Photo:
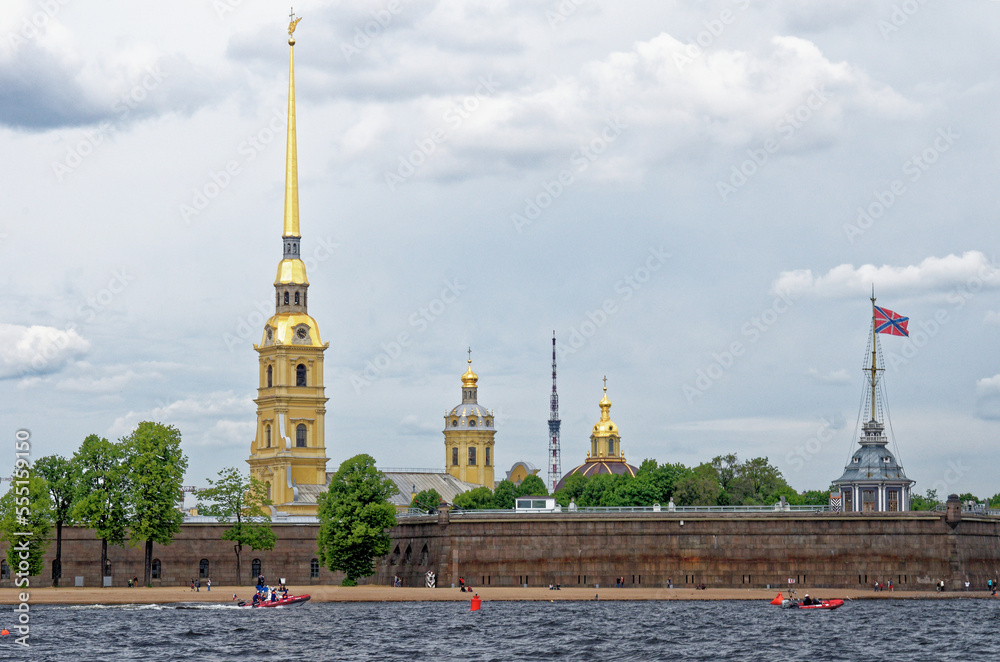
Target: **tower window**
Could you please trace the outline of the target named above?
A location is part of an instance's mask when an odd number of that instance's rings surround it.
[[[273,386],[273,366],[268,364],[267,369],[267,387],[270,388]]]
[[[459,452],[457,447],[452,447],[452,457],[451,464],[454,466],[458,466],[459,463],[458,458],[458,454]]]
[[[306,380],[306,366],[303,364],[298,364],[296,368],[296,386],[303,387],[307,385]]]
[[[485,466],[490,466],[491,464],[491,450],[488,446],[485,449]]]
[[[283,300],[284,305],[288,305],[289,303],[289,292],[285,290]]]
[[[456,420],[452,420],[452,427],[457,427],[458,423],[458,421]]]
[[[475,419],[471,419],[469,422],[469,426],[471,427],[475,427],[476,425],[476,421]]]
[[[614,453],[614,438],[610,438],[608,441],[608,455],[613,457]]]
[[[300,423],[296,428],[296,447],[303,448],[307,446],[306,442],[306,438],[307,430],[305,425]]]
[[[476,448],[471,446],[468,450],[468,466],[476,466]]]
[[[300,301],[300,293],[295,291],[294,300],[295,305],[299,305]]]
[[[265,433],[266,447],[269,448],[271,447],[271,426],[266,424],[265,429]]]

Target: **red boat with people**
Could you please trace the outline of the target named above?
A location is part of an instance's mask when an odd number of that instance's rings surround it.
[[[245,603],[240,601],[239,607],[254,608],[258,608],[281,607],[304,603],[310,599],[310,595],[289,595],[273,600],[265,600],[255,603]]]
[[[792,609],[809,609],[832,610],[838,608],[844,604],[844,600],[840,599],[827,599],[811,598],[807,593],[802,600],[798,600],[797,597],[789,598],[782,598],[781,592],[771,602],[771,604],[780,606],[781,608]]]

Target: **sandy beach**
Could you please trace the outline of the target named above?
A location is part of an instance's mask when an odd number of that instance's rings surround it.
[[[594,588],[570,587],[556,591],[541,587],[486,587],[475,588],[483,601],[592,601],[596,595],[601,600],[770,600],[779,592],[774,589],[716,589],[698,590],[686,588]],[[27,589],[29,604],[102,604],[231,603],[234,593],[246,601],[252,597],[253,589],[248,587],[213,586],[213,590],[192,591],[187,587],[127,588],[49,588]],[[288,586],[291,595],[309,594],[313,602],[459,601],[468,601],[472,596],[457,589],[397,588],[386,586]],[[954,592],[914,591],[889,591],[801,588],[796,590],[799,596],[807,594],[826,598],[873,599],[993,599],[987,591]],[[23,589],[0,589],[0,605],[18,604]]]

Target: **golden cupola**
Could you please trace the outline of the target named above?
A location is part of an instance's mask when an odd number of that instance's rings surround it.
[[[496,432],[493,412],[478,403],[478,376],[471,368],[471,348],[470,347],[467,371],[462,376],[462,401],[445,415],[445,427],[443,431],[445,439],[446,465],[448,473],[460,480],[494,488],[494,440]]]

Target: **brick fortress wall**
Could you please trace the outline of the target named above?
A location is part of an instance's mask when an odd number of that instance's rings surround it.
[[[614,585],[614,578],[624,576],[628,586],[666,586],[669,577],[675,586],[744,587],[788,587],[789,578],[810,587],[869,588],[874,581],[892,579],[898,589],[931,589],[936,581],[945,580],[949,590],[963,589],[966,579],[979,588],[1000,573],[1000,518],[924,512],[871,514],[851,513],[665,513],[452,514],[444,510],[439,515],[404,519],[390,531],[393,541],[390,554],[380,559],[369,583],[386,584],[397,574],[406,586],[423,585],[425,572],[435,571],[439,587],[457,584],[460,576],[474,585]],[[199,561],[206,558],[214,585],[232,585],[235,581],[235,556],[232,543],[220,539],[225,526],[214,524],[185,524],[170,546],[154,545],[154,557],[162,562],[162,577],[155,585],[186,585],[199,575]],[[311,577],[310,564],[316,556],[316,524],[273,524],[278,541],[272,552],[243,550],[243,585],[252,584],[251,561],[258,557],[269,582],[284,576],[293,585],[339,584],[343,575],[320,568],[318,578]],[[86,586],[100,586],[100,542],[89,529],[64,528],[62,586],[73,586],[75,576],[83,575]],[[108,547],[115,586],[125,586],[128,578],[143,575],[143,547]],[[51,583],[49,570],[31,583],[34,587]],[[55,543],[46,554],[46,568],[51,568]],[[0,586],[13,586],[12,579],[5,579]]]

